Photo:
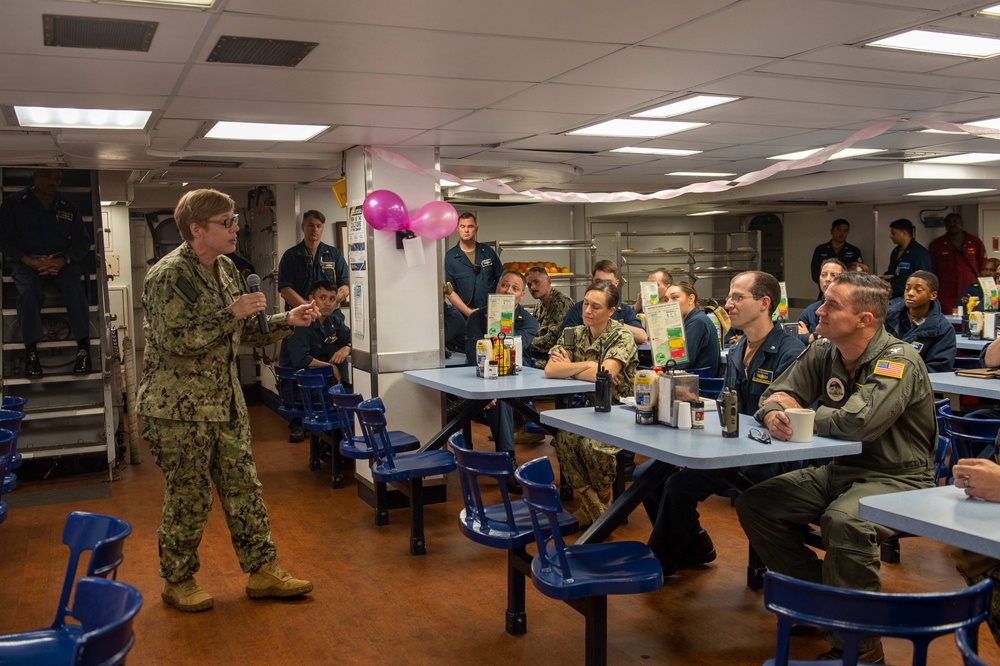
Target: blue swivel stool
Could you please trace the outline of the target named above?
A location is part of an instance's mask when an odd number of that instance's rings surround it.
[[[38,630],[0,636],[0,664],[32,664],[38,666],[69,664],[76,666],[109,666],[123,663],[135,640],[132,628],[133,621],[142,604],[142,596],[136,588],[117,581],[83,576],[76,584],[72,610],[67,613],[77,622]]]
[[[970,633],[966,628],[962,627],[955,631],[955,638],[956,644],[963,659],[963,666],[989,666],[977,655],[977,647],[976,632]]]
[[[410,498],[411,518],[410,552],[413,556],[426,554],[426,546],[424,534],[423,497],[423,481],[425,477],[446,474],[456,469],[455,456],[448,450],[439,450],[401,454],[395,454],[389,439],[384,405],[380,397],[375,397],[361,403],[357,409],[358,418],[364,438],[375,454],[371,468],[373,479],[380,482],[396,484]]]
[[[657,590],[662,586],[663,575],[660,563],[645,544],[638,542],[622,542],[566,545],[560,532],[559,517],[563,511],[558,489],[553,485],[554,475],[549,458],[544,457],[522,464],[514,474],[522,487],[524,500],[529,508],[538,552],[532,562],[532,580],[535,587],[546,596],[564,601],[586,618],[586,665],[602,665],[607,663],[607,594],[632,594]]]
[[[22,458],[17,451],[17,437],[20,431],[22,421],[25,415],[22,411],[0,409],[0,429],[9,430],[12,434],[11,449],[4,474],[0,478],[2,482],[0,493],[6,493],[16,489],[17,477],[13,470],[20,466]]]
[[[789,646],[793,624],[811,626],[837,633],[843,640],[844,666],[853,666],[857,663],[859,643],[864,636],[885,636],[909,639],[913,644],[912,666],[924,666],[927,662],[927,648],[932,640],[963,627],[977,630],[990,612],[992,581],[986,580],[973,586],[952,591],[918,594],[894,594],[837,588],[796,579],[769,571],[764,578],[764,607],[778,616],[777,657],[764,663],[770,666],[786,666],[789,662]]]
[[[4,410],[8,410],[24,414],[27,399],[22,397],[8,395],[3,397],[0,403],[0,409]],[[22,456],[17,450],[17,436],[15,435],[12,450],[13,458],[9,465],[8,471],[16,470],[22,465]],[[12,480],[16,485],[16,475]]]
[[[298,370],[292,367],[276,365],[274,367],[278,392],[280,403],[277,411],[280,416],[287,419],[302,419],[307,415],[297,380],[296,374]]]
[[[310,469],[318,469],[312,465],[317,464],[328,444],[330,448],[331,474],[331,485],[334,489],[343,487],[343,460],[338,447],[341,438],[339,417],[330,399],[329,390],[332,384],[333,372],[332,365],[298,370],[295,374],[305,410],[303,421],[303,428],[310,432]]]
[[[505,629],[508,634],[517,635],[526,633],[525,590],[526,577],[531,577],[531,558],[525,547],[535,539],[529,509],[524,500],[511,500],[505,480],[513,473],[513,462],[505,452],[475,451],[466,447],[465,437],[459,432],[449,438],[450,448],[455,455],[463,494],[464,507],[459,516],[459,528],[464,535],[474,542],[491,547],[506,550],[508,554],[507,571],[507,603]],[[483,478],[493,479],[498,485],[501,497],[500,504],[488,504],[483,500],[480,483]],[[578,520],[564,510],[558,517],[558,526],[562,535],[574,534],[579,528]]]
[[[355,435],[355,419],[357,408],[363,400],[362,394],[346,393],[342,384],[336,384],[329,389],[331,401],[338,415],[342,437],[339,443],[339,452],[345,458],[351,460],[365,460],[371,462],[375,455],[368,445],[363,435]],[[386,483],[375,481],[375,522],[378,526],[389,524],[389,505]],[[387,433],[394,452],[399,453],[416,450],[421,444],[415,436],[400,430],[392,430]]]
[[[4,429],[0,429],[0,478],[3,478],[12,458],[12,448],[15,437],[14,433]],[[7,503],[2,500],[3,493],[0,491],[0,525],[7,519],[8,509]]]

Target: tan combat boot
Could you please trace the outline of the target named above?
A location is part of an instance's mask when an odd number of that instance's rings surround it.
[[[161,597],[164,602],[183,612],[199,612],[212,608],[214,604],[214,598],[208,593],[195,581],[194,576],[175,584],[166,579]]]
[[[306,594],[314,590],[311,582],[294,578],[280,567],[274,560],[260,566],[256,571],[251,574],[246,587],[246,593],[251,598],[280,598],[298,596]]]

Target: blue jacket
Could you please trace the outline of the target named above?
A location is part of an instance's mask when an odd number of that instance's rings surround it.
[[[927,249],[913,238],[905,250],[900,255],[898,246],[893,250],[887,274],[894,276],[889,280],[892,288],[892,298],[898,298],[903,296],[907,279],[914,272],[918,270],[932,271],[931,257]]]
[[[677,364],[677,369],[690,369],[706,367],[711,368],[711,376],[716,378],[719,374],[719,367],[721,363],[721,353],[717,329],[711,319],[701,310],[695,307],[685,319],[683,325],[688,358],[687,362]]]
[[[805,344],[808,344],[808,340],[809,334],[814,333],[819,320],[817,311],[823,304],[825,300],[821,299],[813,303],[803,310],[799,317],[798,321],[804,323],[810,333],[804,334],[799,334],[797,338]]]
[[[827,259],[835,258],[841,261],[845,266],[849,266],[851,263],[863,261],[862,254],[859,248],[849,243],[845,242],[838,252],[833,249],[831,241],[817,246],[814,251],[813,257],[811,263],[811,276],[813,281],[818,284],[821,271],[822,265]]]
[[[617,307],[611,318],[624,324],[641,328],[644,326],[638,318],[632,306],[627,303],[620,302]],[[564,318],[560,332],[567,327],[578,326],[583,325],[582,311],[583,309],[583,300],[575,303],[570,308]],[[555,342],[558,344],[559,340]]]
[[[476,243],[476,261],[474,266],[457,243],[445,253],[445,280],[450,283],[461,300],[472,309],[481,308],[487,305],[489,295],[494,293],[500,277],[504,269],[496,252],[486,244]]]
[[[62,254],[74,262],[79,262],[87,255],[91,242],[78,209],[74,204],[57,193],[51,207],[46,209],[29,187],[8,196],[0,206],[0,250],[9,262],[18,262],[24,255],[35,256]]]
[[[737,392],[739,413],[751,416],[757,411],[762,394],[805,349],[805,345],[795,337],[784,332],[780,323],[776,322],[761,346],[750,361],[749,367],[745,368],[743,362],[747,341],[745,336],[729,349],[725,375],[725,386]],[[752,482],[757,483],[782,473],[803,467],[803,462],[790,462],[740,467],[740,473]]]
[[[331,315],[321,322],[315,321],[310,326],[296,327],[291,337],[285,338],[282,342],[279,358],[279,365],[301,369],[308,367],[313,359],[328,363],[336,351],[351,344],[351,330],[346,324],[344,314],[337,308]],[[347,382],[347,360],[337,366]]]
[[[519,305],[515,307],[514,318],[514,335],[521,336],[522,349],[519,351],[522,365],[531,367],[530,357],[531,345],[538,330],[538,322],[536,318]],[[466,340],[465,347],[467,364],[474,366],[476,361],[476,342],[485,335],[487,328],[487,308],[483,307],[473,311],[469,316],[466,323]]]
[[[290,286],[302,299],[307,299],[313,283],[319,280],[329,280],[339,287],[350,284],[347,263],[341,251],[335,247],[322,243],[318,245],[313,263],[309,264],[307,251],[303,241],[285,251],[279,263],[278,272],[278,290]],[[286,310],[291,309],[286,302]]]
[[[924,322],[915,328],[911,326],[904,299],[900,298],[890,302],[885,321],[885,329],[893,336],[912,345],[918,352],[925,364],[928,372],[946,372],[952,370],[956,353],[956,338],[953,326],[944,318],[938,301],[933,301],[928,315]]]

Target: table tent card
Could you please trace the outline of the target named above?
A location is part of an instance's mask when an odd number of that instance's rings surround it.
[[[788,319],[788,303],[786,287],[786,283],[782,280],[779,284],[781,297],[779,303],[772,316],[772,319],[776,321],[779,320],[784,321]]]
[[[658,286],[656,282],[640,282],[641,298],[642,306],[644,311],[649,307],[659,303],[658,290]]]
[[[670,359],[680,364],[688,360],[683,324],[683,318],[680,312],[679,302],[666,302],[649,307],[646,313],[649,330],[651,350],[654,366],[663,367]]]
[[[998,308],[998,292],[996,281],[993,277],[979,277],[978,280],[983,292],[983,299],[982,306],[984,311],[996,311]]]
[[[487,334],[491,337],[496,337],[502,333],[506,335],[513,335],[513,324],[515,305],[514,295],[508,294],[490,294],[488,299]]]

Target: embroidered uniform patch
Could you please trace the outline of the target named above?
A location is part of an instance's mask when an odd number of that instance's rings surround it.
[[[877,361],[873,374],[901,379],[906,366],[902,363],[883,359]]]
[[[831,401],[840,402],[845,397],[845,389],[844,384],[838,377],[831,377],[826,384],[826,392]]]
[[[754,374],[752,381],[755,382],[770,385],[773,380],[773,371],[769,370],[761,369],[757,369]]]
[[[912,347],[919,353],[923,348],[925,344],[917,341],[912,341],[914,342],[911,342]]]

